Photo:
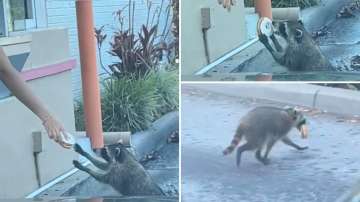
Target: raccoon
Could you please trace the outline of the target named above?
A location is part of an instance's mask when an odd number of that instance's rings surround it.
[[[75,144],[74,149],[76,152],[90,160],[96,167],[100,169],[99,171],[84,166],[77,161],[73,161],[74,166],[80,170],[85,171],[97,180],[103,183],[111,185],[116,190],[120,193],[127,196],[148,195],[164,195],[164,193],[160,187],[156,184],[148,173],[129,151],[121,144],[112,145],[102,148],[100,152],[102,159],[92,154],[90,154],[83,150],[79,144]]]
[[[292,128],[295,127],[300,131],[304,139],[307,135],[306,126],[306,120],[303,114],[292,108],[282,109],[284,108],[270,107],[265,106],[263,107],[258,107],[250,111],[242,118],[231,143],[223,152],[224,156],[232,153],[244,136],[246,143],[238,147],[236,157],[236,165],[239,166],[242,152],[250,150],[256,150],[255,155],[256,159],[265,165],[269,164],[268,156],[275,143],[280,140],[284,143],[298,150],[304,150],[309,147],[303,147],[296,144],[287,137],[287,135]],[[261,157],[262,149],[266,146],[265,154]]]
[[[291,71],[330,71],[334,70],[334,69],[326,57],[322,54],[320,49],[315,43],[312,37],[306,30],[303,25],[302,21],[277,21],[273,22],[273,26],[274,30],[273,34],[269,37],[263,34],[259,34],[259,40],[263,43],[266,48],[272,55],[275,60],[280,64],[286,67]]]

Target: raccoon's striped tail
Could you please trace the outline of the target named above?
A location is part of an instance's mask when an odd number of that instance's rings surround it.
[[[223,151],[223,155],[227,155],[233,152],[234,150],[240,142],[243,135],[243,133],[241,127],[238,127],[238,128],[235,135],[234,136],[231,142],[230,146],[229,146]]]

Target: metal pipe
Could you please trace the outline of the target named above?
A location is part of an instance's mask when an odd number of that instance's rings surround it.
[[[266,17],[272,20],[272,11],[271,0],[255,0],[255,10],[259,15],[261,17]]]
[[[207,34],[208,29],[202,29],[203,37],[203,39],[205,54],[207,64],[210,64],[210,56],[209,52],[208,39],[207,35],[208,33]]]
[[[94,30],[93,13],[92,0],[76,0],[77,25],[78,29],[79,46],[80,54],[81,70],[83,94],[84,109],[85,117],[85,126],[87,135],[90,137],[91,143],[93,149],[98,149],[103,147],[104,145],[102,130],[101,104],[100,97],[99,83],[98,79],[96,55],[96,43],[95,39]]]

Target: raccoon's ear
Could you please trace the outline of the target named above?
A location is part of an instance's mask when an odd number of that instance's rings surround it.
[[[285,110],[288,114],[288,115],[292,117],[296,117],[297,113],[297,112],[294,108],[290,107],[291,108],[285,108]]]
[[[283,107],[284,110],[289,111],[293,111],[294,109],[294,108],[290,106],[287,106]]]

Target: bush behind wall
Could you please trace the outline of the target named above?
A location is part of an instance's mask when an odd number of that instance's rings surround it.
[[[146,76],[140,78],[134,75],[130,75],[122,78],[110,77],[102,81],[101,103],[103,123],[103,129],[105,132],[120,131],[129,131],[134,132],[147,129],[156,119],[167,113],[178,109],[178,74],[177,70],[169,71],[162,70],[160,71],[147,73]],[[75,112],[76,128],[79,132],[85,130],[83,110],[83,103],[78,100],[75,104]]]

